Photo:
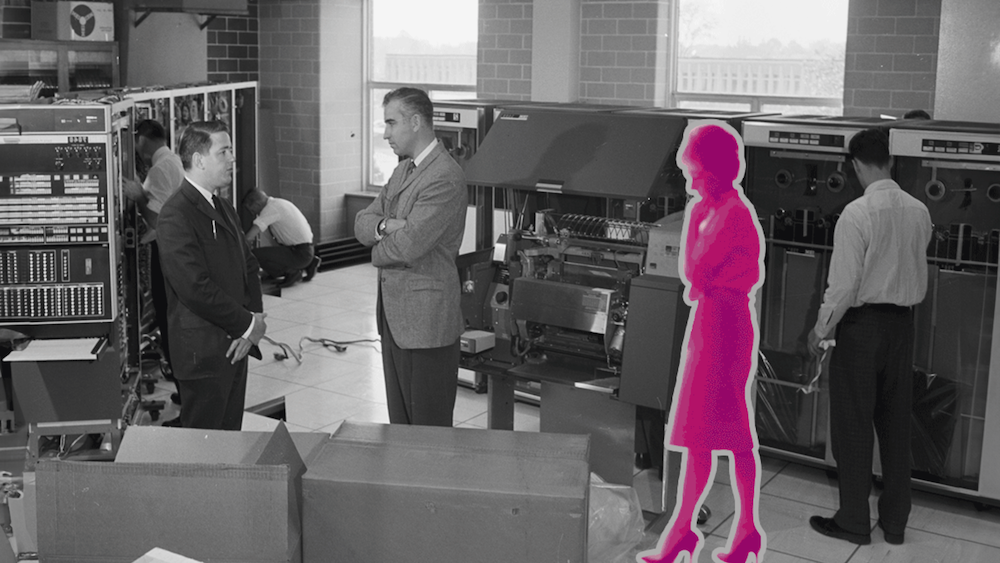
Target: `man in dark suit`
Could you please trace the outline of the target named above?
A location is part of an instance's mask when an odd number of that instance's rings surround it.
[[[257,262],[245,240],[233,207],[216,196],[216,192],[231,182],[234,158],[230,136],[224,123],[215,121],[194,123],[186,128],[178,146],[186,179],[161,209],[157,226],[161,263],[167,287],[168,321],[172,342],[170,355],[182,402],[181,422],[183,427],[231,430],[241,429],[247,376],[247,354],[260,358],[258,343],[266,331]]]
[[[468,198],[463,171],[436,139],[432,125],[433,107],[426,93],[415,88],[400,88],[387,93],[383,101],[386,139],[401,160],[385,187],[369,207],[356,215],[355,234],[360,242],[372,248],[372,262],[379,270],[378,326],[381,339],[390,423],[451,426],[457,390],[457,375],[460,353],[459,338],[464,329],[460,307],[460,283],[455,262],[463,236]]]

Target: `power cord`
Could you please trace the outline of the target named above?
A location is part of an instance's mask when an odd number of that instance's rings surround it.
[[[273,355],[275,359],[281,361],[293,357],[300,365],[302,361],[303,342],[307,341],[320,344],[324,347],[343,354],[347,349],[348,345],[369,342],[376,343],[380,343],[380,339],[362,339],[347,341],[336,341],[331,339],[323,338],[302,337],[299,341],[297,350],[287,343],[277,341],[265,335],[262,339],[280,348],[282,352],[275,352]]]
[[[369,342],[376,343],[380,343],[380,339],[362,339],[347,341],[335,341],[330,339],[322,338],[302,337],[299,342],[299,350],[302,351],[302,342],[307,341],[320,344],[328,349],[333,349],[337,352],[346,352],[348,345]]]

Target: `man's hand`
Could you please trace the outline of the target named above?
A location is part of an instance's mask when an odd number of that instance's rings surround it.
[[[250,341],[255,345],[257,345],[266,332],[266,324],[264,320],[268,314],[264,313],[253,313],[254,319],[254,327],[249,336]]]
[[[406,220],[402,219],[390,218],[385,219],[385,234],[387,235],[404,228],[407,224]]]
[[[808,348],[810,353],[815,357],[821,357],[824,351],[820,346],[820,343],[823,339],[814,330],[810,330],[808,337]]]
[[[126,197],[130,200],[137,203],[143,203],[147,202],[147,197],[140,183],[132,179],[125,178],[123,181],[123,191]]]
[[[226,354],[226,358],[231,358],[231,364],[235,364],[243,359],[249,352],[253,345],[257,345],[267,330],[264,320],[266,313],[253,313],[254,319],[254,327],[250,334],[248,339],[240,338],[233,340]]]

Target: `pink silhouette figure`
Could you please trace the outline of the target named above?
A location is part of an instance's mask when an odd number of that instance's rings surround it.
[[[683,453],[679,487],[680,497],[670,521],[659,540],[658,549],[638,554],[637,561],[674,563],[686,556],[689,562],[696,563],[705,538],[692,524],[716,471],[718,456],[728,451],[736,502],[736,514],[726,547],[715,550],[712,559],[729,563],[761,562],[767,539],[760,525],[757,507],[760,484],[760,462],[750,394],[759,343],[755,296],[763,280],[763,234],[754,209],[739,184],[744,172],[743,141],[732,127],[720,121],[699,121],[689,123],[679,153],[679,166],[684,170],[689,194],[695,197],[687,204],[681,243],[680,274],[685,286],[685,301],[692,307],[680,361],[682,369],[675,388],[667,426],[667,447]]]

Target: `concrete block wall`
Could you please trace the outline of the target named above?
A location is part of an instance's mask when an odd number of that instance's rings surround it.
[[[320,210],[320,110],[319,65],[320,61],[319,26],[320,0],[258,0],[259,38],[259,89],[261,110],[271,112],[274,128],[272,132],[262,131],[261,135],[273,134],[279,184],[278,191],[268,186],[261,186],[265,191],[278,192],[280,196],[296,204],[310,222],[315,236],[321,232]]]
[[[942,0],[851,0],[849,5],[844,88],[844,116],[876,116],[883,114],[899,116],[912,109],[933,110],[936,85],[939,32]]]
[[[242,82],[259,80],[259,54],[258,13],[257,0],[248,0],[249,16],[219,16],[210,23],[207,29],[207,66],[208,80],[215,82]]]
[[[532,63],[532,32],[533,0],[479,0],[479,23],[477,66],[477,85],[478,95],[483,98],[524,101],[531,99]]]
[[[583,0],[581,8],[580,69],[579,99],[584,102],[649,106],[662,105],[663,99],[657,99],[657,68],[664,63],[665,53],[658,53],[658,35],[665,33],[666,20],[660,20],[660,5],[664,1],[607,1]]]
[[[363,82],[364,71],[362,57],[364,47],[363,16],[363,3],[370,0],[322,0],[320,50],[323,55],[320,64],[320,132],[321,152],[319,198],[321,231],[316,232],[322,241],[326,241],[353,236],[354,216],[349,216],[345,194],[361,191],[363,174],[363,127],[372,127],[370,116],[364,112],[365,86]]]

